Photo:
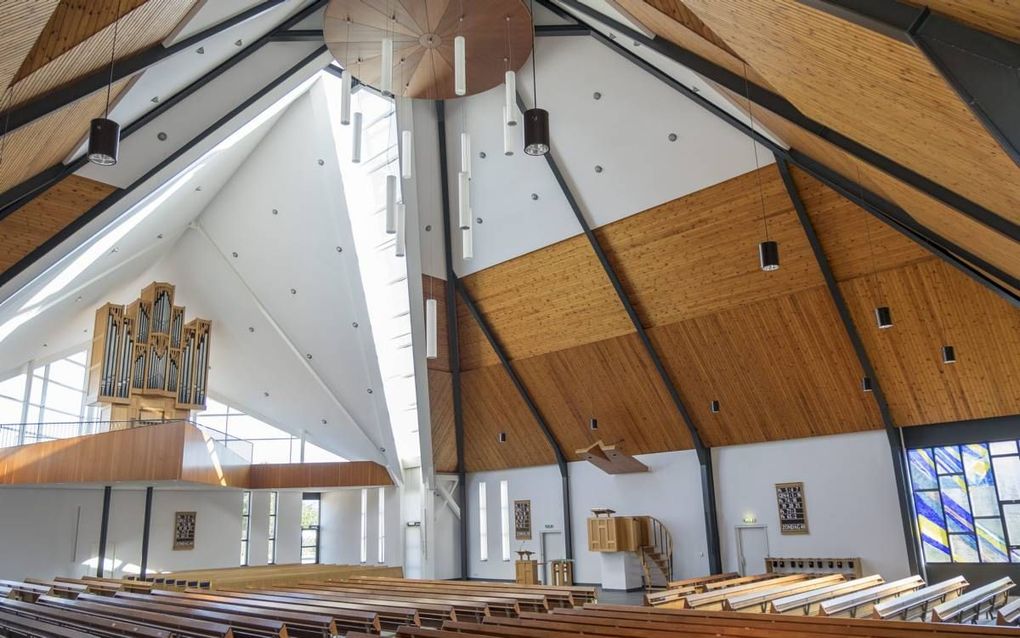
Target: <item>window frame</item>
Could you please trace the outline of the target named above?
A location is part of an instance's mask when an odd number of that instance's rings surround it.
[[[485,481],[479,481],[478,503],[479,523],[479,543],[480,547],[479,554],[480,560],[484,562],[488,561],[488,536],[487,513],[487,487]]]
[[[252,492],[249,490],[242,493],[242,507],[241,511],[242,527],[240,566],[248,566],[250,563],[250,543],[251,521],[251,498]]]
[[[276,564],[276,557],[277,553],[276,540],[278,528],[278,517],[279,495],[279,491],[271,491],[269,494],[269,526],[267,540],[267,564],[272,565]]]
[[[299,554],[299,562],[302,564],[319,564],[321,559],[321,536],[320,532],[321,526],[321,494],[313,492],[302,493],[302,519],[305,501],[314,501],[318,502],[316,521],[314,525],[306,526],[301,520],[301,534]],[[315,545],[306,545],[304,541],[304,531],[315,531]],[[310,563],[305,562],[304,557],[304,550],[314,548],[314,561]]]
[[[500,481],[500,507],[501,529],[501,545],[502,561],[509,562],[511,558],[510,519],[509,491],[508,480],[504,479]]]

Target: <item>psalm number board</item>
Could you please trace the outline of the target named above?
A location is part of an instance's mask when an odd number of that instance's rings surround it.
[[[802,482],[784,483],[776,484],[777,501],[781,534],[809,534],[806,510],[806,506],[804,494],[804,486]]]
[[[530,540],[532,536],[531,507],[530,500],[514,500],[514,508],[515,540]]]
[[[194,550],[195,540],[196,512],[175,512],[175,520],[173,542],[173,550]]]

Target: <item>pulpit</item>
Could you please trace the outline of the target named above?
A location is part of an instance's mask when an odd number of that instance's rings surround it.
[[[515,564],[515,582],[519,584],[526,584],[531,585],[538,584],[538,561],[532,559],[534,552],[524,550],[516,552],[519,557]]]

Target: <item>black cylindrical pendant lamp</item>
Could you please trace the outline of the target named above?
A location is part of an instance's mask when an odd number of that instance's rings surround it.
[[[111,166],[117,164],[119,151],[120,125],[116,122],[106,118],[95,118],[91,122],[88,151],[88,158],[90,162],[104,166]]]
[[[889,307],[883,306],[875,309],[876,320],[879,329],[886,329],[892,327],[893,323],[891,317],[891,312]]]
[[[759,243],[759,253],[761,270],[768,272],[778,270],[779,268],[779,250],[777,241],[765,241]]]
[[[589,422],[590,429],[594,431],[598,429],[598,422],[596,418],[592,417]]]
[[[538,108],[527,109],[523,115],[524,127],[525,153],[534,156],[546,155],[550,149],[549,120],[549,115],[546,110]]]
[[[873,386],[872,381],[870,377],[866,376],[862,378],[862,390],[865,392],[870,392],[873,390]]]
[[[505,432],[500,432],[498,436],[499,443],[505,443],[507,440],[507,433]]]
[[[717,400],[713,400],[710,404],[710,411],[713,413],[719,413],[720,411],[720,402]]]
[[[942,347],[942,358],[944,363],[949,364],[956,362],[955,351],[954,347],[950,345],[946,345]]]

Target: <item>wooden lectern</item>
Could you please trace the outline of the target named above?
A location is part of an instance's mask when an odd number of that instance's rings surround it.
[[[524,584],[531,585],[538,584],[538,562],[530,557],[535,553],[526,550],[516,551],[519,557],[515,564],[516,572],[515,582],[519,584]]]

